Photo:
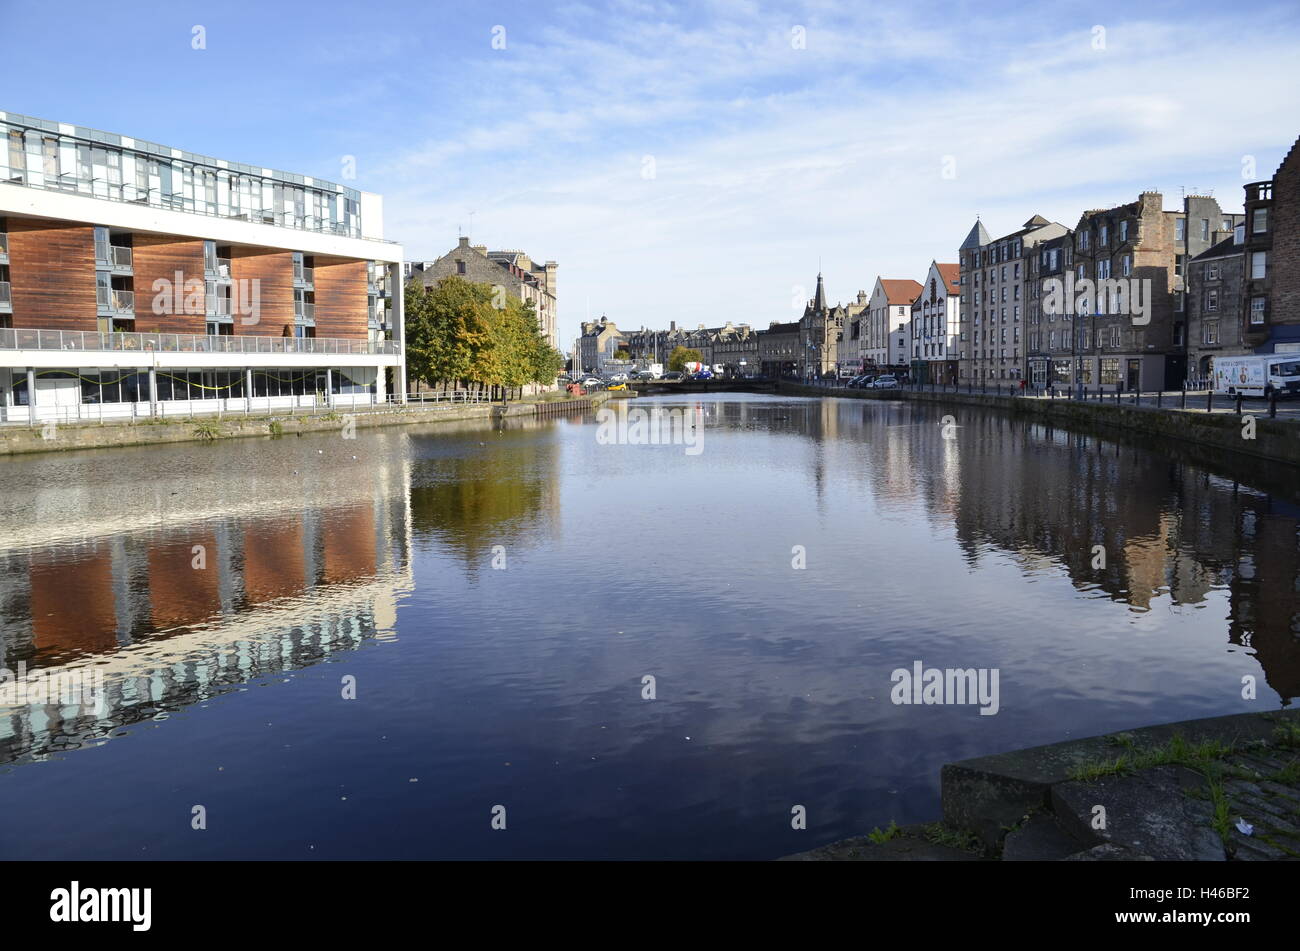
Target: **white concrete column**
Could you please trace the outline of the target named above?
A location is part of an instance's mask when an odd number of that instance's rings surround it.
[[[253,372],[252,368],[245,368],[245,388],[246,410],[251,411],[253,396]]]
[[[37,421],[37,408],[36,401],[37,397],[36,386],[36,377],[34,368],[28,367],[26,371],[28,399],[29,420],[34,426]]]
[[[386,380],[385,367],[380,366],[375,368],[376,376],[376,386],[372,401],[376,404],[384,404],[386,397]]]
[[[332,369],[326,368],[326,374],[325,389],[326,403],[328,407],[333,407],[332,374]]]
[[[156,368],[151,367],[148,372],[149,385],[150,417],[156,417],[158,412],[157,385]]]

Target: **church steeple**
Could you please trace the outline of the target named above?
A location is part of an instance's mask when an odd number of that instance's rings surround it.
[[[822,274],[819,272],[817,279],[817,285],[812,307],[814,312],[820,313],[825,312],[826,308],[825,297]]]

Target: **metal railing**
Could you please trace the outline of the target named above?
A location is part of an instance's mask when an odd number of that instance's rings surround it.
[[[134,313],[134,292],[125,290],[97,288],[97,304],[99,309],[106,310],[116,313]]]
[[[231,316],[232,298],[210,295],[206,297],[206,315],[211,316]]]
[[[314,268],[304,267],[295,267],[294,272],[294,281],[299,283],[314,284]]]
[[[300,303],[295,305],[295,315],[298,319],[305,320],[314,321],[314,304],[310,303]]]
[[[0,306],[12,306],[11,291],[11,286],[10,282],[0,282]]]
[[[131,268],[133,261],[133,253],[130,247],[111,245],[96,245],[96,263],[119,268]]]
[[[169,209],[191,214],[269,224],[387,244],[396,244],[396,240],[364,236],[358,220],[349,227],[346,223],[267,210],[245,209],[229,205],[209,205],[205,202],[192,203],[188,208],[182,199],[164,196],[159,189],[142,190],[133,186],[99,180],[65,179],[61,182],[49,184],[33,180],[24,169],[6,166],[0,157],[0,184],[76,193],[85,197]],[[79,187],[83,180],[89,185],[88,189]]]
[[[329,338],[306,338],[239,335],[213,335],[125,332],[104,333],[91,331],[76,331],[0,328],[0,350],[181,352],[200,353],[272,353],[390,355],[400,353],[397,341],[376,341]]]

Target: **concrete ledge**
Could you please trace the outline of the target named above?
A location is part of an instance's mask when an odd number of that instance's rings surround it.
[[[1126,751],[1114,743],[1115,733],[964,760],[943,766],[941,773],[943,821],[954,828],[967,829],[978,836],[988,849],[998,849],[1005,833],[1033,813],[1050,811],[1053,786],[1073,781],[1072,771],[1088,764],[1115,758]],[[1191,742],[1210,740],[1239,743],[1269,740],[1278,726],[1287,722],[1300,726],[1300,710],[1234,715],[1164,724],[1125,732],[1125,741],[1138,750],[1160,747],[1179,735]]]
[[[336,432],[351,422],[357,429],[478,419],[487,420],[550,415],[564,411],[594,407],[609,397],[602,392],[580,397],[557,400],[508,403],[444,404],[433,408],[410,404],[407,408],[336,410],[332,416],[326,412],[303,415],[272,414],[224,416],[204,415],[182,421],[58,424],[49,431],[53,438],[46,438],[44,427],[0,427],[0,456],[45,452],[243,438],[300,435],[309,433]],[[217,432],[213,437],[206,434],[205,430],[215,425]]]

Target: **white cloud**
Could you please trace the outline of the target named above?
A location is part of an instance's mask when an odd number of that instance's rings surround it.
[[[1269,175],[1300,129],[1278,104],[1294,102],[1300,90],[1294,20],[1276,19],[1268,32],[1244,32],[1240,10],[1196,17],[1194,24],[1113,20],[1104,52],[1091,49],[1091,20],[1035,37],[1019,17],[936,18],[933,10],[878,6],[850,21],[835,4],[810,4],[796,15],[747,3],[712,3],[705,21],[680,27],[681,12],[658,3],[629,0],[610,13],[587,9],[558,17],[533,35],[514,28],[508,58],[486,58],[468,71],[462,108],[414,123],[423,142],[390,155],[375,186],[386,194],[388,232],[418,258],[443,253],[474,210],[473,239],[560,261],[561,325],[566,340],[591,306],[624,325],[789,319],[791,284],[811,285],[819,257],[833,300],[871,287],[876,275],[919,278],[931,259],[951,260],[977,212],[993,234],[1009,232],[1035,212],[1072,225],[1083,209],[1130,201],[1145,187],[1161,187],[1171,208],[1181,187],[1214,188],[1227,209],[1241,207],[1241,155],[1257,153],[1260,178]],[[790,49],[790,23],[808,27],[808,50]],[[656,178],[641,178],[642,155],[655,156]],[[941,178],[941,161],[955,158],[957,178]]]

